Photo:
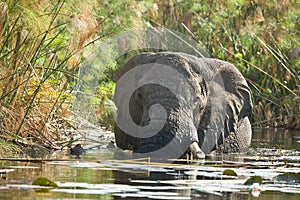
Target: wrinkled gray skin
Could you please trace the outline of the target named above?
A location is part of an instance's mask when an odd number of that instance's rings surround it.
[[[177,97],[169,89],[158,84],[149,84],[141,87],[131,96],[129,109],[132,120],[140,126],[146,126],[149,122],[150,118],[148,112],[151,105],[156,104],[160,104],[166,109],[167,115],[167,119],[162,130],[154,136],[146,138],[134,137],[125,133],[115,124],[115,137],[117,146],[123,149],[129,149],[138,154],[146,155],[145,153],[154,151],[160,149],[165,146],[172,140],[172,144],[164,151],[178,151],[183,157],[187,152],[191,152],[194,158],[204,158],[206,154],[213,152],[225,153],[238,152],[243,152],[247,150],[251,141],[251,126],[248,117],[252,108],[252,104],[250,90],[244,78],[238,70],[231,64],[220,60],[207,58],[199,58],[183,53],[175,53],[163,52],[161,53],[143,53],[135,56],[127,62],[118,75],[119,79],[125,73],[136,66],[149,63],[158,63],[169,66],[184,75],[194,90],[193,96],[188,97],[189,93],[185,93],[186,98],[183,102],[179,103]],[[122,92],[127,92],[119,90],[120,86],[117,85],[115,93],[115,103],[119,105],[117,113],[117,121],[124,116],[122,112],[126,112],[122,107]],[[135,83],[144,78],[143,74],[136,76]],[[174,77],[166,81],[173,81],[175,85],[178,85],[178,80]],[[154,118],[160,119],[160,116],[154,116]],[[165,153],[167,158],[169,153]],[[162,82],[167,80],[160,80]]]

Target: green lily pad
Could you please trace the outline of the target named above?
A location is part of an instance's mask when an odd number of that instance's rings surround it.
[[[32,184],[33,185],[45,186],[50,187],[58,187],[56,183],[46,178],[42,177],[35,179]]]
[[[251,177],[248,179],[247,180],[244,184],[247,185],[252,185],[253,183],[257,183],[261,184],[262,182],[262,177],[260,176],[254,176],[252,177]]]
[[[282,181],[291,182],[300,183],[300,173],[291,172],[287,172],[276,176],[275,179],[278,181]]]
[[[234,170],[230,169],[227,169],[223,171],[223,175],[232,176],[237,176],[236,172]]]

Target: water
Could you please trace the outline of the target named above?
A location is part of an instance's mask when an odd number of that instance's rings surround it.
[[[299,151],[300,145],[300,131],[295,130],[275,129],[254,129],[253,132],[252,143],[252,147],[259,148],[267,148],[286,149],[294,149]]]
[[[258,129],[253,131],[253,138],[252,147],[247,154],[241,155],[235,154],[209,157],[205,162],[193,163],[180,162],[176,164],[156,163],[150,163],[146,160],[132,160],[122,161],[114,159],[115,155],[122,153],[114,149],[102,148],[92,148],[83,154],[81,159],[70,156],[68,151],[56,152],[43,161],[29,162],[4,160],[0,161],[0,171],[6,169],[8,173],[0,173],[0,199],[127,199],[225,199],[254,199],[300,199],[300,186],[299,179],[293,182],[289,181],[273,180],[280,174],[287,172],[300,173],[300,133],[296,131],[288,131],[280,129]],[[40,192],[40,188],[32,188],[32,182],[39,177],[45,177],[58,184],[58,188],[51,188],[46,192]],[[259,196],[254,198],[256,190],[244,185],[245,180],[254,174],[262,176],[264,180],[262,185],[258,187]],[[231,168],[238,174],[238,178],[222,176],[223,169]]]

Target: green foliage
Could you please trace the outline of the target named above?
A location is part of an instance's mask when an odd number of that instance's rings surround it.
[[[60,148],[58,141],[62,140],[62,135],[69,122],[66,118],[70,117],[70,107],[73,97],[70,93],[72,90],[72,84],[75,78],[74,74],[78,70],[78,66],[82,61],[89,48],[90,41],[97,39],[104,36],[98,36],[98,32],[101,28],[103,18],[93,12],[93,7],[98,5],[97,1],[91,1],[87,4],[77,0],[71,1],[21,1],[16,4],[14,0],[4,2],[0,2],[0,88],[0,141],[11,142],[19,144],[33,146],[31,145],[43,146],[49,148]],[[100,17],[99,22],[95,19]]]
[[[189,1],[168,0],[158,1],[128,1],[122,1],[106,2],[102,4],[106,9],[114,12],[110,19],[114,22],[112,28],[116,34],[126,29],[137,28],[146,24],[154,26],[161,26],[187,34],[202,42],[203,46],[211,53],[211,57],[217,58],[231,62],[241,71],[248,81],[253,92],[254,106],[252,118],[252,123],[257,126],[281,126],[299,128],[299,126],[289,124],[300,124],[300,121],[295,119],[299,118],[300,108],[294,105],[299,105],[298,97],[300,93],[299,81],[300,65],[299,47],[300,45],[299,36],[300,34],[299,23],[294,23],[299,21],[299,4],[295,1],[248,1],[244,0],[234,1],[230,0],[214,1],[215,0],[206,1],[202,0],[198,1],[187,0]],[[297,101],[292,104],[288,103],[296,99]]]
[[[103,73],[107,75],[102,77],[101,81],[100,81],[98,90],[97,94],[99,105],[97,109],[97,115],[102,126],[106,127],[108,130],[112,130],[114,122],[116,109],[115,111],[115,106],[112,100],[113,96],[113,93],[115,89],[115,82],[112,81],[112,77],[108,78],[107,76],[112,74],[114,72],[110,69],[109,68],[109,72]]]
[[[299,66],[300,60],[299,52],[300,46],[299,36],[300,34],[299,23],[294,23],[299,21],[299,3],[296,1],[248,1],[244,0],[234,1],[228,0],[216,1],[212,0],[208,1],[180,1],[172,0],[170,1],[155,1],[158,7],[158,12],[156,13],[149,9],[147,14],[143,15],[146,20],[157,26],[158,24],[179,32],[190,34],[203,44],[210,53],[212,57],[229,61],[239,68],[248,81],[253,92],[254,104],[254,109],[252,117],[252,124],[259,126],[287,126],[292,123],[300,124],[299,120],[295,122],[294,118],[299,118],[299,114],[300,110],[299,106],[294,106],[288,103],[292,100],[298,100],[294,103],[298,105],[300,104],[299,98],[300,90],[299,84],[300,74]],[[299,128],[300,126],[294,126],[294,128]]]

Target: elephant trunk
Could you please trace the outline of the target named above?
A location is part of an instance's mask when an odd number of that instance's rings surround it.
[[[156,133],[152,133],[156,130],[149,128],[143,130],[145,131],[141,133],[141,138],[135,151],[140,154],[144,157],[153,157],[162,159],[165,158],[176,158],[180,157],[186,153],[190,146],[194,142],[198,142],[197,130],[195,126],[194,126],[192,113],[188,108],[188,106],[181,106],[178,102],[177,98],[162,98],[160,94],[159,98],[157,98],[152,96],[149,101],[145,105],[143,109],[144,110],[140,126],[147,126],[150,122],[154,124],[159,124],[163,123],[164,125],[162,129]],[[160,111],[149,113],[151,105],[159,104],[163,106],[166,112],[166,117],[162,115]],[[144,136],[153,135],[150,137],[144,137]],[[151,94],[155,95],[155,92]]]

